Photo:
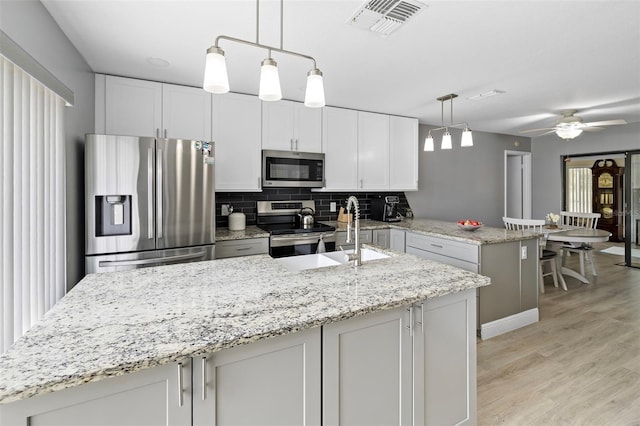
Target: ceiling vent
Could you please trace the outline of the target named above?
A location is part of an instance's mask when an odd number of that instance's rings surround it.
[[[349,20],[348,23],[359,28],[366,29],[379,34],[385,37],[407,22],[411,18],[427,6],[420,2],[413,0],[371,0],[364,3]]]

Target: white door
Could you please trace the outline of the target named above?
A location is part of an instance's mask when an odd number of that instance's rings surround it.
[[[389,190],[389,116],[387,115],[358,111],[358,164],[359,178],[358,189],[383,190]]]
[[[531,208],[531,153],[520,151],[512,151],[506,150],[504,160],[504,216],[529,219],[532,213]]]
[[[207,141],[211,141],[211,94],[199,88],[190,87],[166,84],[163,84],[163,89],[162,130],[160,136],[167,138],[175,138]]]
[[[294,102],[294,140],[295,150],[303,152],[322,152],[322,109],[305,107],[303,103]]]
[[[327,190],[353,190],[357,188],[358,174],[358,111],[331,107],[323,107],[323,151],[325,155],[325,177]]]
[[[105,134],[120,135],[157,137],[162,127],[162,83],[112,76],[106,76],[105,89]]]

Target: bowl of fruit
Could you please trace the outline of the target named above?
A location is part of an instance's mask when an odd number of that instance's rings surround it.
[[[460,228],[467,231],[474,231],[479,228],[482,227],[482,223],[478,221],[466,219],[467,220],[458,220],[457,224],[459,228]]]

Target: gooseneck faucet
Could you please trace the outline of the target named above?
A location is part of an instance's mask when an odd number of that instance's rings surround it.
[[[359,202],[355,196],[350,196],[347,202],[346,211],[348,219],[347,224],[347,232],[346,243],[352,243],[351,234],[351,218],[350,211],[353,204],[355,212],[355,242],[354,240],[355,247],[354,252],[348,255],[349,261],[354,260],[354,266],[361,266],[362,262],[361,259],[360,234],[359,217],[360,212],[359,209]]]

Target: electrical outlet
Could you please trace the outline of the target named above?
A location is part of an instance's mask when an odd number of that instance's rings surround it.
[[[527,258],[527,246],[523,246],[522,248],[521,246],[521,258],[522,260],[526,260]]]
[[[337,208],[336,202],[330,202],[330,212],[336,212],[336,208]]]
[[[229,216],[229,205],[227,204],[222,204],[221,207],[221,215],[224,216]]]

